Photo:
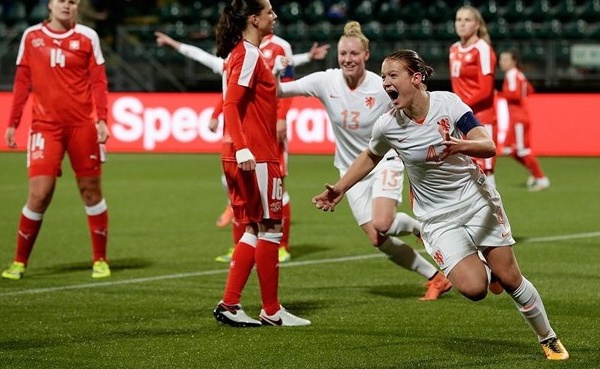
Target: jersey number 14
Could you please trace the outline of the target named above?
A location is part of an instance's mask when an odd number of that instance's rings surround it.
[[[62,49],[53,48],[49,51],[51,51],[50,56],[50,63],[53,68],[57,66],[64,67],[65,67],[66,59],[65,55],[62,50]]]

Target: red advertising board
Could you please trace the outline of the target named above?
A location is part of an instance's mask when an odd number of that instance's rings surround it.
[[[159,152],[182,153],[218,153],[220,148],[221,133],[213,133],[208,128],[213,106],[222,96],[218,93],[110,93],[109,98],[109,126],[112,134],[106,148],[112,152]],[[539,156],[600,156],[600,145],[597,140],[600,135],[600,129],[593,107],[600,102],[600,94],[537,94],[530,97],[529,104],[533,122],[532,146]],[[289,153],[314,154],[329,154],[334,152],[334,140],[328,117],[317,99],[298,97],[294,101],[288,115]],[[4,132],[8,119],[12,97],[10,92],[0,93],[0,134]],[[31,112],[28,104],[16,137],[20,149],[24,149],[27,139],[27,128],[31,119]],[[0,143],[0,151],[8,150],[3,138]]]

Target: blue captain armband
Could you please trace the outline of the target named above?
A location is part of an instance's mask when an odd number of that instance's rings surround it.
[[[294,70],[293,66],[289,65],[281,72],[281,78],[293,78],[294,76]]]
[[[480,122],[477,119],[472,112],[468,111],[470,112],[465,113],[458,121],[456,125],[457,128],[465,135],[472,129],[479,126],[482,126]]]

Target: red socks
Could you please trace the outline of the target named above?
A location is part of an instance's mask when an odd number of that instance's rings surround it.
[[[281,240],[280,247],[284,247],[288,252],[290,251],[289,242],[290,233],[291,213],[291,205],[288,199],[288,202],[283,204],[282,213],[282,229],[283,235]]]
[[[279,264],[278,257],[278,252],[279,242],[274,242],[274,239],[266,239],[272,235],[278,235],[271,233],[267,233],[265,238],[259,238],[257,243],[256,252],[256,265],[259,281],[263,308],[268,315],[274,315],[280,308],[278,297]]]
[[[16,251],[15,261],[27,264],[28,260],[41,227],[43,214],[41,213],[35,213],[24,207],[21,215],[18,229]]]
[[[88,224],[91,237],[93,254],[93,261],[102,260],[106,260],[106,255],[108,231],[108,218],[107,205],[104,199],[94,206],[86,206],[85,209],[88,216]]]
[[[246,232],[244,235],[236,245],[232,257],[223,297],[223,302],[227,305],[232,305],[239,304],[244,287],[255,263],[255,248],[252,244],[256,245],[256,237]]]

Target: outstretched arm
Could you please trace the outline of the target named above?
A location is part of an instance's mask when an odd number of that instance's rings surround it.
[[[378,164],[382,157],[377,156],[368,149],[366,149],[356,158],[346,173],[334,185],[326,184],[326,190],[322,193],[312,198],[312,203],[319,209],[326,211],[334,211],[337,204],[342,200],[345,193],[354,185],[365,177]]]
[[[312,46],[309,52],[304,53],[300,54],[294,54],[292,57],[292,63],[295,67],[309,62],[313,60],[321,60],[325,58],[331,45],[327,44],[319,45],[316,41]]]
[[[183,55],[200,63],[211,69],[215,74],[223,74],[223,64],[224,60],[221,58],[211,54],[197,47],[177,41],[165,34],[159,31],[155,32],[156,41],[159,46],[167,45],[173,48]]]

